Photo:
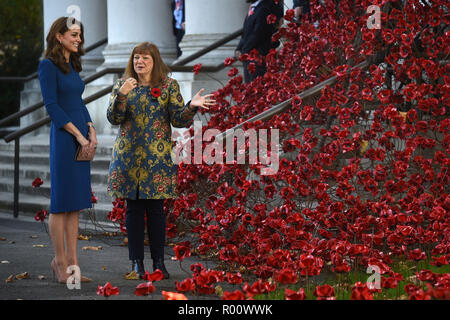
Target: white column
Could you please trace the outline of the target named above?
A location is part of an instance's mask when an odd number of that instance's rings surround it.
[[[183,55],[179,58],[182,59],[229,34],[234,32],[243,27],[243,23],[248,10],[249,4],[242,0],[213,1],[209,0],[186,0],[185,4],[186,33],[180,45]],[[200,62],[205,65],[218,64],[228,57],[232,56],[239,40],[234,40],[193,62]]]
[[[112,66],[125,67],[133,47],[138,43],[148,41],[155,43],[158,47],[163,58],[166,64],[171,64],[176,57],[176,52],[175,39],[172,29],[172,22],[171,5],[170,1],[164,0],[108,0],[108,6],[107,10],[108,18],[108,46],[104,52],[105,60],[104,67]]]

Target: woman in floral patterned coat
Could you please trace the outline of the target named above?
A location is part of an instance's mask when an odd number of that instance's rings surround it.
[[[107,114],[109,122],[120,127],[113,149],[108,178],[108,193],[113,197],[127,199],[126,226],[128,237],[129,257],[132,262],[132,268],[141,278],[145,272],[143,263],[144,255],[144,238],[145,212],[147,216],[147,224],[154,270],[160,269],[166,278],[170,277],[164,265],[165,219],[163,208],[164,199],[176,198],[177,168],[172,161],[171,125],[178,128],[189,127],[199,107],[206,109],[215,102],[210,95],[201,96],[203,89],[193,97],[191,101],[185,105],[177,81],[168,76],[170,69],[164,64],[156,44],[145,42],[134,47],[123,78],[118,80],[114,85]]]

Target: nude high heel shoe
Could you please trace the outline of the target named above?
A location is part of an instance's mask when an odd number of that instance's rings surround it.
[[[56,265],[55,259],[54,258],[51,262],[51,266],[53,274],[52,280],[53,279],[55,282],[57,279],[57,282],[65,284],[66,282],[67,284],[67,280],[69,277],[68,275],[64,277],[61,278],[59,274],[58,269]]]

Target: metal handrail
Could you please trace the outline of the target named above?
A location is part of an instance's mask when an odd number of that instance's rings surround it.
[[[220,39],[208,46],[191,55],[172,64],[172,67],[177,66],[185,65],[190,62],[208,53],[213,50],[230,41],[236,38],[241,35],[242,35],[243,31],[242,27],[241,29],[238,30],[221,39]]]
[[[0,77],[0,82],[27,82],[32,80],[38,77],[38,72],[35,72],[25,77]],[[108,42],[108,38],[105,38],[89,46],[85,49],[86,54],[87,53],[99,47]]]
[[[4,139],[7,143],[18,138],[22,137],[22,136],[31,132],[51,122],[51,117],[47,116],[31,125],[13,132],[5,136]],[[88,97],[83,100],[85,104],[87,104],[100,98],[109,93],[111,93],[113,86],[111,85],[95,93]]]

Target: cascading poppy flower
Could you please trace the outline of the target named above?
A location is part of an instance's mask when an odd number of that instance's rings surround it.
[[[112,295],[119,295],[120,291],[118,287],[113,287],[111,283],[109,282],[108,282],[103,286],[98,286],[97,289],[97,295],[102,295],[100,296],[108,297]]]
[[[202,64],[200,63],[195,65],[194,64],[193,71],[196,76],[200,71],[202,67]]]
[[[179,293],[167,291],[164,291],[163,289],[162,294],[163,300],[188,300],[185,295]]]
[[[149,282],[159,281],[164,279],[164,276],[161,270],[159,269],[156,270],[156,271],[150,274],[148,271],[146,271],[143,277],[143,280],[145,280]]]
[[[224,64],[227,68],[227,66],[231,66],[235,61],[235,59],[230,57],[229,57],[224,60]]]
[[[301,288],[297,291],[292,290],[288,288],[286,288],[284,292],[285,296],[285,300],[305,300],[306,296],[306,295],[303,288]]]
[[[267,24],[275,24],[277,20],[277,18],[275,14],[269,14],[267,17]]]
[[[36,213],[35,218],[35,220],[38,221],[44,222],[46,218],[48,215],[48,211],[46,210],[40,210]]]
[[[317,300],[335,300],[335,293],[334,288],[327,284],[323,285],[316,286],[316,287],[313,293],[317,298]]]
[[[225,291],[221,299],[224,300],[246,300],[246,297],[244,293],[240,290],[236,290],[232,292]]]
[[[239,284],[243,282],[243,278],[240,272],[236,272],[238,273],[227,273],[226,277],[228,282],[228,283],[233,284]]]
[[[352,260],[361,265],[377,265],[385,275],[382,279],[382,287],[392,287],[400,281],[390,269],[390,255],[396,255],[400,258],[423,258],[423,254],[410,249],[419,247],[439,265],[448,264],[448,247],[445,234],[445,208],[450,207],[450,199],[445,190],[448,162],[446,150],[450,140],[448,132],[450,121],[444,116],[448,102],[446,65],[439,62],[448,50],[449,31],[445,31],[441,14],[433,9],[425,15],[417,8],[390,9],[388,14],[382,13],[383,28],[379,31],[367,30],[364,19],[359,19],[362,6],[342,4],[337,12],[332,5],[311,9],[311,17],[328,12],[334,19],[322,19],[318,29],[307,20],[300,25],[289,23],[278,30],[272,39],[283,40],[283,47],[271,50],[265,59],[254,52],[242,55],[239,60],[267,64],[267,73],[251,83],[244,83],[237,68],[230,72],[230,80],[214,93],[219,106],[212,113],[207,127],[225,131],[269,109],[271,105],[294,97],[333,75],[338,75],[338,81],[327,85],[314,96],[304,96],[302,103],[294,103],[283,112],[257,124],[250,122],[244,124],[243,129],[279,128],[282,151],[292,152],[290,161],[280,161],[279,171],[274,176],[261,176],[261,164],[251,165],[245,168],[232,164],[218,168],[206,165],[179,165],[179,188],[182,195],[169,209],[168,222],[171,237],[177,236],[177,227],[181,225],[193,233],[192,247],[200,254],[217,256],[220,262],[228,266],[240,265],[245,272],[265,280],[276,277],[284,268],[310,275],[318,273],[324,265],[335,272],[346,271]],[[195,270],[193,280],[200,284],[200,292],[211,292],[213,283],[221,276]],[[186,201],[195,189],[205,192],[206,209],[198,202]],[[366,69],[356,68],[349,70],[348,61],[359,62],[366,58],[370,66]],[[249,201],[267,205],[264,210],[251,206],[242,211],[231,208],[248,205]],[[444,296],[436,287],[415,295]],[[294,255],[289,259],[274,253],[279,246]],[[244,182],[250,174],[256,176],[257,188]],[[299,258],[303,253],[322,260],[322,266],[313,259]],[[294,18],[294,10],[287,10],[285,18],[288,22]],[[113,216],[122,219],[125,213],[117,208]],[[349,245],[337,244],[341,240],[348,241]],[[384,6],[386,1],[378,1],[377,5]],[[436,8],[445,2],[437,0]],[[390,79],[395,79],[396,84],[393,88]],[[232,58],[223,64],[231,65]],[[419,155],[424,149],[427,156]]]
[[[175,253],[175,256],[177,260],[181,261],[191,256],[191,251],[189,247],[185,245],[176,245],[173,249]]]
[[[274,279],[278,282],[284,284],[295,284],[298,280],[298,273],[293,270],[289,268],[285,268],[276,273]]]
[[[40,178],[38,177],[34,179],[32,183],[32,186],[35,188],[39,187],[43,184],[43,180]]]
[[[176,283],[176,287],[178,291],[183,292],[194,291],[196,288],[194,280],[191,278],[186,278],[188,279],[184,279],[180,284],[177,280]]]
[[[135,295],[138,296],[146,296],[154,292],[155,291],[155,287],[153,285],[151,281],[143,283],[142,283],[137,286],[135,290]]]
[[[389,289],[396,288],[398,284],[399,279],[398,281],[396,278],[392,277],[386,278],[388,277],[381,277],[381,287],[387,289]]]
[[[92,190],[91,191],[91,202],[94,204],[98,202],[98,196],[97,198]]]
[[[417,273],[416,274],[417,278],[422,281],[428,281],[432,283],[436,281],[436,274],[429,270],[424,269]]]
[[[410,250],[408,255],[409,259],[417,261],[421,260],[425,260],[427,258],[425,252],[421,251],[421,250],[417,248],[413,250]]]
[[[372,295],[370,290],[364,282],[364,284],[361,282],[357,282],[352,289],[351,298],[349,299],[354,300],[373,300],[373,295]]]

